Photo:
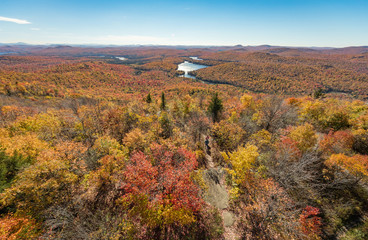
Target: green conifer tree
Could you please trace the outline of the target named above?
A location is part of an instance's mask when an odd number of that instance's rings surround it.
[[[145,99],[146,103],[152,103],[152,99],[150,93],[149,93]]]
[[[210,103],[208,107],[208,111],[210,114],[212,118],[213,122],[217,122],[220,120],[220,116],[223,109],[223,107],[222,100],[218,97],[218,93],[215,93],[212,97]]]
[[[166,101],[164,93],[162,91],[161,100],[160,109],[162,110],[166,110]]]

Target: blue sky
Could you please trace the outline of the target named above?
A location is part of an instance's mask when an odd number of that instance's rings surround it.
[[[119,45],[132,44],[204,45],[260,45],[264,44],[288,46],[327,46],[336,47],[368,45],[368,0],[248,0],[238,1],[234,0],[218,1],[184,0],[180,1],[142,0],[88,0],[0,0],[0,43],[9,43],[22,42],[34,44],[115,44]]]

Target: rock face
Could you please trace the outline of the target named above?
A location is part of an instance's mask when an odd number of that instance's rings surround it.
[[[216,167],[212,158],[210,151],[206,151],[207,169],[202,172],[203,179],[206,183],[207,189],[203,197],[206,202],[219,210],[222,216],[224,227],[224,238],[233,240],[241,238],[236,231],[235,224],[236,218],[232,212],[228,210],[229,206],[229,194],[224,181],[225,174],[225,170],[220,166]],[[202,137],[205,139],[205,136]]]
[[[223,211],[222,215],[225,228],[226,227],[231,227],[234,223],[234,218],[232,213],[227,211]]]
[[[228,208],[229,202],[229,197],[228,193],[226,189],[220,182],[224,174],[222,169],[220,167],[216,169],[214,168],[203,171],[203,178],[205,181],[208,187],[208,189],[204,197],[205,201],[212,205],[220,210]]]

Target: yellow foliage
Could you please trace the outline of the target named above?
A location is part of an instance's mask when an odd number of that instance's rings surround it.
[[[237,151],[228,154],[224,153],[222,153],[223,156],[225,160],[231,163],[235,172],[236,178],[238,182],[239,183],[245,180],[246,175],[252,167],[259,155],[257,146],[252,145],[248,145],[245,147],[239,147]]]
[[[144,129],[150,129],[151,125],[156,122],[158,121],[156,115],[147,115],[149,116],[143,115],[138,115],[138,124],[139,128]]]
[[[367,113],[368,109],[368,105],[364,102],[359,100],[354,100],[349,104],[348,108],[350,108],[351,116],[353,118],[358,116],[362,114],[363,113]]]
[[[241,193],[241,192],[238,186],[235,186],[231,188],[229,192],[232,199],[236,199],[240,197]]]
[[[0,194],[0,204],[4,206],[16,205],[18,210],[31,211],[36,214],[51,204],[55,204],[67,201],[69,201],[70,193],[72,190],[72,186],[78,181],[78,176],[71,171],[72,167],[70,161],[66,159],[63,154],[54,150],[45,150],[39,154],[35,163],[18,174],[12,186]]]
[[[100,137],[95,141],[93,148],[98,154],[103,155],[109,155],[117,157],[126,157],[128,154],[128,149],[123,146],[119,144],[117,140],[107,135]]]
[[[299,149],[304,152],[311,149],[313,147],[317,144],[317,136],[312,125],[308,123],[305,124],[294,128],[293,128],[291,132],[289,133],[289,137],[296,142]]]
[[[259,147],[259,148],[267,146],[272,143],[271,142],[272,134],[266,130],[264,129],[261,130],[251,135],[249,139],[250,143],[254,145]]]
[[[137,150],[142,151],[149,145],[148,141],[147,141],[144,133],[138,128],[136,128],[134,129],[128,133],[126,135],[123,140],[124,145],[128,148],[130,152]]]
[[[261,122],[262,118],[260,112],[257,112],[252,115],[252,119],[250,119],[258,124],[256,125],[260,125],[262,121]]]
[[[361,114],[354,116],[352,116],[349,123],[356,129],[368,129],[368,110],[365,114]]]
[[[163,204],[157,202],[153,203],[149,203],[147,195],[141,194],[139,195],[131,195],[130,197],[119,199],[118,201],[122,206],[124,208],[129,208],[129,215],[136,217],[140,216],[141,221],[153,228],[160,226],[161,227],[171,225],[173,224],[186,225],[193,223],[196,221],[195,217],[192,211],[184,208],[175,208],[171,203]],[[131,208],[131,203],[134,203],[134,207]]]
[[[0,129],[0,146],[1,146],[6,149],[5,150],[6,154],[11,156],[13,155],[15,151],[24,156],[30,157],[33,158],[37,157],[38,154],[45,149],[47,149],[49,146],[46,142],[39,140],[36,134],[32,133],[27,133],[23,135],[17,135],[11,138],[8,132],[8,131],[4,129]]]
[[[242,99],[240,99],[244,108],[246,108],[253,107],[254,103],[254,101],[253,97],[247,94],[245,94],[240,98]]]
[[[197,160],[201,159],[205,159],[205,154],[203,150],[197,150],[193,153],[195,153],[196,157]]]
[[[228,120],[230,123],[236,123],[238,120],[238,115],[236,111],[232,111],[230,116]]]
[[[349,127],[352,125],[355,129],[360,128],[368,127],[368,117],[367,113],[368,107],[364,102],[358,101],[349,101],[329,98],[322,100],[303,100],[299,106],[299,116],[302,121],[307,121],[311,123],[315,126],[322,129],[328,130],[332,128],[336,130],[344,129]]]
[[[161,212],[162,216],[162,220],[164,225],[169,225],[174,223],[178,223],[182,225],[187,225],[195,222],[195,218],[192,211],[182,208],[176,209],[175,207],[168,205],[170,206],[165,206]]]
[[[306,100],[301,103],[299,112],[299,116],[302,120],[306,120],[319,121],[323,116],[325,112],[324,105],[320,100],[310,101],[312,100]]]
[[[200,187],[202,191],[207,191],[208,189],[208,184],[207,186],[206,182],[203,177],[204,171],[200,169],[195,171],[191,173],[191,179],[192,179],[194,183]]]
[[[61,122],[57,115],[57,112],[53,111],[49,111],[48,113],[43,113],[30,117],[20,119],[11,126],[11,130],[17,132],[15,133],[20,133],[33,132],[38,134],[39,138],[46,140],[51,140],[55,138],[60,134],[61,130]]]

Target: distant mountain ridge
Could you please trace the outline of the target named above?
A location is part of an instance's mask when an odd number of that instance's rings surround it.
[[[84,53],[104,53],[113,51],[138,49],[140,50],[148,48],[153,49],[171,49],[175,50],[190,49],[217,51],[225,51],[229,50],[242,51],[261,51],[278,54],[287,54],[294,55],[292,54],[314,53],[312,52],[323,54],[362,54],[368,52],[368,46],[356,46],[339,48],[325,47],[299,47],[277,46],[266,45],[252,46],[234,45],[236,46],[189,46],[179,45],[175,46],[161,45],[124,45],[120,46],[114,45],[92,45],[68,44],[67,45],[61,44],[35,45],[20,42],[18,43],[0,43],[0,52],[10,52],[20,54],[50,54],[54,54],[60,51],[64,54],[69,54],[73,55],[73,52]]]

